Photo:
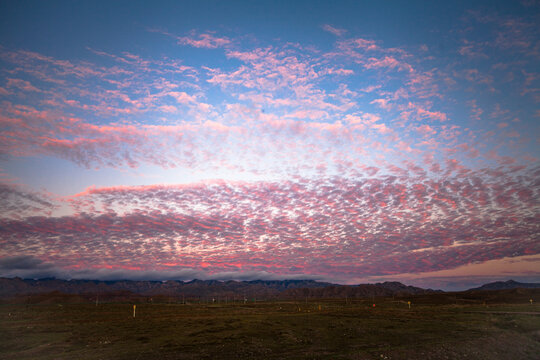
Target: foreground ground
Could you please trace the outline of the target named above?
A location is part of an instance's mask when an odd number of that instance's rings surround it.
[[[342,301],[276,302],[237,304],[137,304],[136,317],[133,319],[133,304],[86,304],[0,305],[0,359],[285,359],[539,359],[540,349],[540,306],[528,304],[498,305],[412,304],[410,310],[405,300],[379,299],[375,308],[371,301],[346,302]]]

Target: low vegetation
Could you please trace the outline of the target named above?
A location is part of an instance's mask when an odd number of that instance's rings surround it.
[[[283,359],[538,359],[540,348],[540,306],[523,300],[529,295],[521,293],[503,303],[486,303],[477,296],[473,299],[443,298],[438,294],[406,298],[343,299],[266,302],[247,302],[202,304],[196,303],[136,303],[136,317],[133,317],[133,303],[67,303],[9,304],[0,305],[0,331],[2,335],[0,346],[0,359]]]

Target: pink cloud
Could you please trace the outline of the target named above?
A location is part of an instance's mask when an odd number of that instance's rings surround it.
[[[423,108],[415,106],[418,116],[422,118],[427,118],[439,121],[444,121],[448,120],[447,115],[444,113],[437,111],[433,111],[427,110]]]
[[[475,42],[470,41],[466,39],[463,40],[463,45],[458,49],[458,53],[462,55],[462,56],[466,56],[474,58],[488,58],[488,55],[485,54],[485,49],[487,45],[487,44]]]
[[[360,89],[360,91],[368,93],[370,93],[376,90],[381,88],[381,85],[371,85],[362,89]]]
[[[520,134],[516,131],[511,131],[507,133],[506,136],[512,138],[519,138],[520,136]]]
[[[380,120],[381,119],[379,115],[368,113],[362,113],[364,114],[356,115],[349,114],[345,117],[345,121],[349,123],[354,125],[359,124],[371,124],[376,122]]]
[[[368,62],[364,66],[369,69],[378,68],[383,68],[396,69],[405,71],[412,72],[413,70],[412,66],[406,63],[399,61],[393,57],[389,56],[385,56],[384,58],[380,59],[372,57],[368,59]]]
[[[399,141],[396,147],[399,150],[403,152],[409,152],[407,153],[413,152],[413,150],[410,145],[410,144],[404,141]]]
[[[343,36],[347,31],[347,30],[336,28],[330,25],[326,24],[322,26],[322,29],[335,35],[336,36]]]
[[[372,101],[371,100],[370,104],[375,104],[379,106],[381,108],[385,110],[389,111],[392,107],[389,103],[387,99],[376,99]]]
[[[450,168],[460,171],[484,161],[483,155],[490,144],[487,136],[479,143],[479,132],[450,126],[434,126],[430,121],[451,121],[452,109],[447,113],[437,109],[441,95],[438,86],[455,86],[441,80],[449,75],[436,68],[423,71],[421,59],[398,48],[384,48],[380,42],[365,39],[337,40],[336,49],[342,53],[324,53],[316,49],[307,50],[296,45],[282,44],[251,49],[229,46],[234,41],[224,42],[216,34],[193,35],[188,37],[201,43],[185,43],[192,46],[225,47],[219,50],[231,62],[222,68],[192,68],[177,60],[144,58],[131,53],[113,54],[91,50],[94,56],[106,57],[108,66],[58,59],[31,52],[5,52],[1,55],[11,72],[16,68],[28,81],[7,81],[6,88],[39,98],[33,105],[4,101],[0,115],[5,130],[0,137],[0,151],[9,156],[55,156],[89,168],[104,167],[138,167],[144,164],[158,165],[165,168],[182,166],[199,173],[208,169],[232,169],[262,175],[281,167],[280,174],[295,175],[312,171],[324,176],[335,173],[355,174],[355,165],[365,160],[384,161],[395,155],[396,166],[403,168],[399,162],[428,151],[448,149],[463,168],[441,160],[425,167],[440,173]],[[482,74],[474,71],[455,71],[459,76],[479,80]],[[30,86],[46,82],[52,91],[40,94]],[[473,99],[469,104],[475,117],[480,118],[482,110]],[[502,165],[517,165],[510,156],[496,160]],[[225,100],[211,104],[213,91],[220,92]],[[509,123],[504,110],[494,107],[504,124]],[[256,157],[263,154],[273,161],[259,162]],[[335,82],[337,76],[352,76],[339,84]],[[512,138],[524,137],[515,131],[505,134]],[[388,112],[381,115],[372,113],[378,107]],[[407,70],[402,75],[384,69]],[[146,125],[154,118],[162,125]],[[427,139],[415,140],[419,133]],[[462,144],[468,140],[471,146],[465,148]],[[403,80],[395,86],[396,76]],[[240,143],[244,144],[240,152],[236,146]]]
[[[291,117],[301,119],[310,119],[314,120],[319,119],[324,119],[328,117],[328,113],[324,111],[318,110],[300,110],[288,115]]]
[[[380,50],[379,46],[377,46],[375,41],[359,38],[355,39],[353,39],[348,42],[354,46],[354,47],[361,48],[367,50]]]
[[[416,127],[416,131],[423,135],[424,136],[430,136],[436,134],[436,131],[430,126],[426,124]]]
[[[289,268],[297,267],[307,274],[336,275],[348,271],[372,275],[449,269],[467,263],[540,252],[540,248],[534,238],[537,220],[527,214],[536,201],[535,193],[540,189],[533,187],[534,171],[525,171],[518,180],[510,173],[461,173],[462,165],[454,159],[447,159],[448,170],[455,173],[440,180],[425,178],[425,170],[411,163],[404,168],[389,164],[385,167],[390,174],[380,174],[379,168],[365,167],[364,172],[377,178],[348,179],[340,177],[315,180],[300,178],[295,181],[257,182],[230,182],[218,181],[181,185],[156,185],[137,187],[90,188],[71,198],[70,202],[77,210],[77,214],[58,218],[48,217],[32,217],[21,219],[0,219],[0,232],[3,252],[13,254],[24,253],[29,247],[38,246],[40,253],[64,266],[106,266],[120,263],[145,269],[158,269],[169,264],[200,269],[211,262],[214,272],[224,271],[238,265],[244,270],[265,270],[275,273],[287,273]],[[102,210],[88,216],[89,208]],[[493,242],[493,238],[506,240]],[[368,252],[373,256],[362,256]]]
[[[41,192],[36,192],[24,187],[25,186],[8,183],[0,183],[0,210],[2,218],[21,220],[27,217],[40,215],[43,216],[50,216],[53,210],[59,207],[58,206],[57,202],[48,194]]]
[[[392,133],[392,130],[383,123],[379,124],[373,124],[372,123],[371,128],[376,129],[379,133],[384,134],[388,134]]]
[[[321,74],[340,75],[345,76],[349,76],[354,74],[355,73],[354,70],[349,69],[337,68],[329,68],[320,73]]]
[[[27,92],[41,92],[41,90],[32,85],[29,81],[24,80],[20,79],[8,79],[7,85],[8,89],[10,87],[14,87]]]
[[[188,45],[199,48],[206,48],[213,49],[225,46],[231,43],[229,39],[225,37],[221,37],[223,38],[213,36],[212,34],[206,33],[196,35],[192,32],[191,36],[177,37],[178,43],[182,45]]]
[[[427,146],[428,148],[435,149],[439,148],[440,144],[440,143],[433,138],[429,138],[431,139],[425,140],[417,144],[419,146]]]

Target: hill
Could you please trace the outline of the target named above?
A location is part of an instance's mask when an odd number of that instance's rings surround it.
[[[269,299],[306,297],[315,298],[331,298],[360,297],[428,294],[435,291],[405,285],[398,282],[389,282],[373,284],[351,285],[340,285],[310,280],[274,280],[234,281],[194,280],[186,282],[173,280],[165,281],[135,281],[125,280],[111,281],[42,279],[0,278],[0,297],[5,299],[24,296],[33,298],[37,295],[50,293],[83,296],[87,298],[94,298],[98,297],[104,301],[133,297],[165,297],[217,301],[225,299],[231,300],[256,299]]]
[[[517,282],[513,280],[509,280],[507,281],[499,281],[486,284],[476,288],[469,289],[468,291],[473,291],[494,290],[503,290],[521,288],[540,288],[540,283],[523,283]]]

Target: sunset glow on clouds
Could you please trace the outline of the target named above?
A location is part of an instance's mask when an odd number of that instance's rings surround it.
[[[217,279],[306,278],[345,283],[398,279],[406,283],[443,288],[466,286],[488,279],[509,278],[540,281],[540,140],[539,133],[540,73],[539,3],[530,1],[493,7],[487,1],[441,9],[419,2],[406,9],[398,2],[390,9],[359,3],[298,2],[286,8],[273,4],[163,3],[164,7],[147,13],[139,3],[125,12],[121,5],[68,7],[63,1],[42,9],[22,3],[3,4],[0,44],[0,276],[165,279],[213,278]],[[38,10],[44,12],[40,21],[32,20]]]

